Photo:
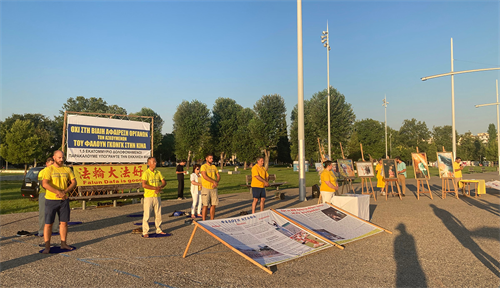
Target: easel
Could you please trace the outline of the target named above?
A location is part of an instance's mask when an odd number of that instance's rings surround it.
[[[360,194],[364,194],[373,195],[374,200],[376,201],[376,195],[374,191],[371,179],[371,177],[360,177],[361,179],[361,187],[362,193]],[[363,163],[365,161],[363,152],[362,143],[360,143],[361,153]],[[368,181],[370,182],[371,190],[371,194],[369,191]],[[366,194],[364,191],[365,185],[366,187]],[[359,177],[359,173],[358,171],[358,175]],[[371,164],[371,161],[370,162]]]
[[[417,177],[417,200],[419,200],[419,197],[420,193],[426,194],[427,192],[430,196],[431,200],[433,200],[432,192],[427,178],[425,178],[425,182],[426,180],[428,190],[426,192],[424,185],[423,179],[418,179]],[[416,149],[417,153],[419,153],[419,150],[417,146]],[[422,188],[422,190],[420,190],[420,185]],[[414,168],[415,170],[415,167]]]
[[[355,192],[352,183],[352,178],[344,178],[344,180],[341,187],[341,191],[340,195],[344,194],[344,187],[346,190],[346,192],[349,192],[349,188],[351,188],[353,194],[355,194]],[[341,150],[342,158],[345,159],[346,159],[344,155],[343,148],[341,142],[339,142]],[[339,168],[340,170],[340,167]]]
[[[398,195],[401,201],[402,199],[402,198],[399,186],[398,179],[385,179],[385,183],[386,199],[387,201],[389,192],[388,190],[389,184],[390,182],[391,190],[390,194],[393,196],[395,195],[393,194],[398,194]],[[394,192],[393,185],[394,181],[397,188],[397,192],[398,193]]]
[[[449,193],[455,193],[456,199],[458,199],[458,187],[456,187],[456,184],[454,180],[456,178],[452,177],[442,177],[442,199],[445,199],[448,192]],[[450,190],[451,186],[450,187],[449,183],[451,180],[454,190]],[[443,152],[446,152],[444,146],[442,148]]]

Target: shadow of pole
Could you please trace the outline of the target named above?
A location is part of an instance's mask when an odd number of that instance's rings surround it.
[[[484,251],[472,238],[472,233],[464,227],[464,225],[454,216],[449,212],[445,210],[439,208],[432,204],[429,205],[433,210],[434,214],[441,220],[446,227],[456,238],[462,245],[466,248],[485,266],[495,275],[500,278],[500,272],[499,270],[500,264],[497,259],[495,259]]]
[[[396,263],[396,287],[428,287],[426,277],[419,262],[414,237],[407,233],[405,224],[400,223],[396,229],[401,233],[394,239],[394,256]]]

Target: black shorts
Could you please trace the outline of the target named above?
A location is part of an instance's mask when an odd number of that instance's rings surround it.
[[[46,199],[45,206],[45,224],[52,224],[54,223],[56,212],[59,216],[59,221],[62,222],[69,222],[70,220],[70,212],[69,199],[61,200],[52,200]]]
[[[252,192],[253,198],[257,198],[258,199],[262,198],[266,198],[266,192],[265,188],[252,187]]]

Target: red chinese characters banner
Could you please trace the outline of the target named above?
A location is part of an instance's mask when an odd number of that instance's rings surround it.
[[[108,185],[126,184],[141,183],[142,174],[147,170],[146,164],[128,164],[120,165],[76,165],[72,167],[77,181],[78,186]]]

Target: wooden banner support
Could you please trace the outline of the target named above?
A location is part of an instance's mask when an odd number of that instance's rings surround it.
[[[430,188],[429,183],[427,179],[417,179],[417,198],[419,201],[419,196],[422,192],[422,194],[428,193],[429,194],[431,199],[433,199],[432,192]],[[426,181],[428,190],[426,192],[424,185],[424,181]],[[420,191],[420,187],[422,188]]]
[[[339,142],[341,150],[342,158],[345,159],[346,159],[344,155],[342,144],[343,143]]]
[[[394,196],[394,194],[398,194],[398,195],[401,201],[402,199],[402,198],[399,186],[399,181],[396,179],[385,179],[385,184],[386,198],[387,201],[389,193],[388,189],[389,185],[390,182],[391,190],[390,194],[393,196]],[[394,193],[393,184],[395,184],[397,188],[397,193],[395,191]]]
[[[251,258],[240,251],[236,249],[211,232],[195,221],[194,222],[195,227],[194,229],[187,246],[183,255],[183,258],[185,258],[196,231],[196,230],[198,226],[203,230],[223,244],[233,251],[235,252],[249,261],[263,270],[270,274],[274,273],[268,268],[262,265]]]
[[[373,185],[371,179],[371,177],[360,177],[361,179],[361,188],[362,192],[361,194],[373,195],[374,200],[376,201],[376,193],[374,192]],[[371,191],[370,193],[370,188],[368,185],[368,180],[369,182],[371,187]],[[366,194],[364,190],[364,189],[366,186]]]
[[[456,187],[456,184],[454,180],[456,178],[448,177],[443,177],[442,180],[442,199],[445,199],[448,192],[449,193],[455,193],[456,199],[458,199],[458,187]],[[452,184],[454,189],[453,190],[449,189],[452,187],[449,184],[450,180]]]

